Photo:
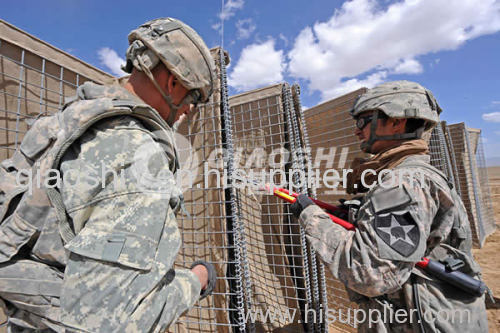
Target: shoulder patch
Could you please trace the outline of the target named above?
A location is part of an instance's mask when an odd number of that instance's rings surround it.
[[[384,216],[377,215],[375,218],[374,225],[377,235],[390,247],[402,256],[407,257],[414,253],[418,247],[420,242],[420,229],[410,213],[407,212],[401,215],[392,214],[382,215]]]

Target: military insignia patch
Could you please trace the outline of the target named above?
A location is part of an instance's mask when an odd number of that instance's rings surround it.
[[[402,215],[389,214],[385,216],[376,216],[374,225],[375,227],[375,231],[382,240],[393,249],[400,254],[406,257],[410,256],[418,247],[420,239],[420,231],[415,221],[409,212],[407,212]]]

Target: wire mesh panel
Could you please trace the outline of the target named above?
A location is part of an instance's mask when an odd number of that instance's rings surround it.
[[[461,190],[461,197],[467,210],[473,236],[473,243],[475,247],[482,247],[487,236],[495,230],[495,224],[494,219],[489,217],[491,214],[491,199],[484,160],[484,154],[479,146],[480,144],[480,130],[467,128],[464,123],[453,124],[448,126],[448,131],[455,155],[456,168]],[[478,162],[481,166],[481,171],[482,175],[481,177]]]
[[[455,179],[450,154],[444,133],[443,128],[444,123],[438,123],[431,132],[429,142],[429,146],[430,164],[435,167],[446,175],[451,183],[455,184]]]
[[[325,174],[332,176],[331,170],[337,170],[341,179],[343,174],[343,169],[347,169],[356,157],[364,158],[368,156],[359,149],[359,142],[354,134],[355,125],[349,112],[358,96],[367,90],[363,88],[333,100],[324,103],[304,111],[306,127],[309,134],[308,139],[311,151],[312,169],[317,170],[320,176],[319,185],[316,189],[317,198],[323,201],[333,203],[339,199],[350,197],[342,186],[342,179],[337,187],[333,182],[326,184],[323,180]],[[339,318],[333,322],[329,323],[332,331],[355,332],[353,317],[349,314],[358,306],[350,301],[343,283],[333,277],[329,270],[325,269],[326,290],[328,301],[328,309],[336,312]]]
[[[483,212],[484,231],[486,237],[490,235],[495,232],[496,228],[496,224],[492,197],[488,175],[488,169],[486,166],[483,143],[481,135],[479,135],[476,149],[475,153],[476,161],[476,166],[478,170],[478,178],[480,190],[481,200]]]
[[[458,172],[457,161],[454,148],[451,139],[451,133],[449,128],[446,123],[447,122],[441,121],[441,127],[443,131],[445,146],[447,149],[450,159],[450,167],[451,173],[450,178],[452,175],[455,188],[458,194],[461,195],[461,191],[460,180],[458,176]]]
[[[230,332],[239,329],[237,304],[235,300],[243,295],[241,289],[235,286],[242,278],[234,273],[234,265],[241,265],[239,258],[233,254],[241,248],[234,241],[234,228],[227,225],[228,211],[226,207],[227,202],[224,184],[227,179],[224,173],[223,152],[224,147],[223,136],[223,126],[220,105],[220,83],[217,79],[216,88],[209,102],[199,106],[199,110],[189,121],[182,123],[178,130],[177,145],[181,169],[177,174],[177,180],[184,190],[186,212],[179,212],[177,218],[181,233],[182,245],[176,261],[177,267],[189,267],[195,260],[203,260],[213,263],[217,272],[217,283],[213,295],[196,303],[194,307],[169,330],[175,332]],[[218,77],[220,77],[219,48],[211,49],[212,56],[216,59]]]
[[[49,45],[5,22],[0,19],[0,160],[10,158],[21,142],[23,137],[37,117],[57,112],[64,103],[64,98],[74,95],[77,86],[89,80],[100,82],[113,79],[112,77]]]
[[[311,283],[307,266],[307,246],[297,221],[291,217],[287,206],[274,196],[247,187],[237,190],[237,199],[244,228],[248,266],[248,282],[246,292],[249,297],[248,308],[249,313],[273,313],[277,315],[273,321],[263,321],[262,315],[253,326],[257,331],[272,331],[277,329],[302,330],[303,315],[307,304],[312,309]],[[264,182],[272,180],[274,184],[286,186],[289,166],[290,134],[284,108],[283,85],[280,84],[238,95],[230,98],[236,166],[247,178]]]

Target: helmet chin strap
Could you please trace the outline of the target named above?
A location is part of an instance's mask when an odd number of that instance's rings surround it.
[[[188,98],[191,98],[189,94],[186,96],[180,104],[174,104],[172,99],[170,95],[165,94],[156,80],[153,75],[149,68],[144,62],[140,54],[137,59],[142,71],[147,75],[150,80],[162,96],[169,107],[170,111],[167,122],[171,127],[173,124],[178,110],[183,106],[191,103],[187,102]]]
[[[422,127],[413,132],[396,134],[384,136],[377,136],[376,131],[378,127],[378,122],[379,110],[375,110],[371,121],[370,128],[370,136],[367,142],[362,142],[360,146],[362,150],[366,151],[367,153],[374,154],[372,150],[373,142],[381,140],[406,140],[419,139],[422,135],[425,127]]]

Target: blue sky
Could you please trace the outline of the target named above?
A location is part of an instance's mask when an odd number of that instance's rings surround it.
[[[229,51],[232,61],[228,70],[231,94],[282,81],[299,82],[302,87],[302,104],[309,107],[363,86],[370,87],[381,82],[400,79],[417,81],[433,91],[444,111],[441,118],[451,123],[464,121],[468,126],[482,129],[486,156],[500,165],[500,6],[500,0],[407,0],[403,1],[369,0],[336,1],[332,0],[297,1],[293,0],[252,1],[248,0],[225,0],[223,9],[221,0],[149,1],[48,0],[44,2],[22,0],[3,2],[0,18],[72,54],[93,65],[116,75],[126,49],[128,32],[149,19],[165,16],[178,18],[190,25],[203,37],[209,47],[221,45],[220,24],[224,24],[224,47]]]

